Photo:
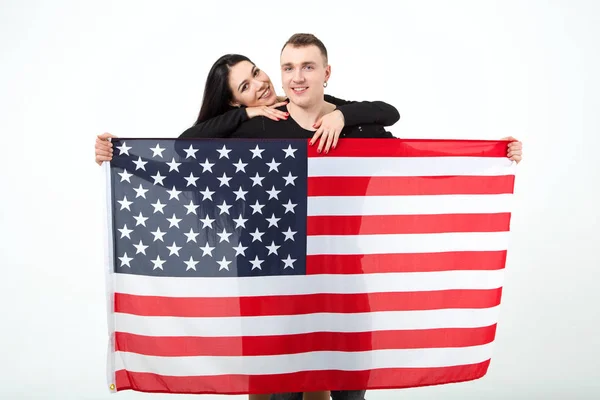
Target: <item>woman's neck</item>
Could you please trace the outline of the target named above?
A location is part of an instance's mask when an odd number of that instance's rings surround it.
[[[296,123],[304,129],[313,131],[317,130],[313,126],[319,118],[335,110],[335,105],[334,105],[323,100],[317,104],[306,107],[300,107],[290,102],[287,106],[288,111]]]

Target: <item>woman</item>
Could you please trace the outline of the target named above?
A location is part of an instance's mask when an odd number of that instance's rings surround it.
[[[284,98],[277,97],[269,76],[261,70],[246,56],[235,54],[227,54],[218,59],[213,65],[207,76],[202,105],[197,119],[194,125],[181,134],[179,138],[227,138],[246,120],[260,116],[275,120],[288,119],[288,113],[275,109],[286,103]],[[336,105],[337,109],[321,118],[314,126],[316,130],[313,140],[320,139],[319,146],[323,146],[329,137],[338,137],[343,127],[371,123],[390,126],[399,120],[400,116],[395,107],[383,102],[350,102],[326,95],[326,101]],[[106,133],[98,136],[96,142],[96,163],[112,160],[112,144],[107,140],[114,135]]]

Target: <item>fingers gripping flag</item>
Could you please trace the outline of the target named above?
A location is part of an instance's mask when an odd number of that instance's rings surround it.
[[[239,394],[413,387],[471,380],[485,376],[491,359],[500,302],[510,226],[510,205],[514,184],[514,164],[506,158],[506,141],[399,140],[347,139],[328,155],[322,156],[304,140],[177,140],[123,139],[113,141],[115,152],[108,173],[109,260],[108,273],[110,349],[108,366],[110,383],[115,391],[130,389],[147,392]]]

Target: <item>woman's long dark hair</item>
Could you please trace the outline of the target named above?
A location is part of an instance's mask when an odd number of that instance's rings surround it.
[[[230,68],[243,61],[247,61],[254,64],[248,57],[237,54],[226,54],[218,59],[213,65],[210,70],[207,77],[204,92],[202,103],[196,123],[194,125],[202,122],[222,114],[234,108],[230,103],[233,99],[233,94],[228,83]]]

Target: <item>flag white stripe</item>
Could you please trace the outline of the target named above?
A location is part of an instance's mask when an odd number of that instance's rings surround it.
[[[156,277],[126,274],[117,274],[115,292],[120,293],[145,296],[182,297],[226,297],[292,295],[327,293],[340,294],[425,291],[463,289],[494,289],[502,287],[505,270],[478,270],[425,272],[353,274],[336,274],[284,276],[247,277],[233,278],[229,277],[217,278]]]
[[[473,328],[490,326],[498,322],[498,306],[488,308],[476,309],[450,309],[407,311],[387,311],[363,313],[322,313],[276,316],[238,317],[184,317],[142,316],[120,313],[115,313],[118,331],[147,336],[181,336],[184,332],[186,336],[203,336],[226,337],[284,335],[310,333],[315,331],[346,332],[363,332],[389,330],[406,330],[452,328]]]
[[[302,371],[321,370],[364,370],[386,368],[412,368],[445,367],[479,363],[491,359],[493,343],[483,345],[453,348],[401,349],[376,350],[364,352],[342,352],[326,351],[268,356],[246,356],[242,357],[228,356],[207,356],[173,357],[148,356],[126,352],[117,352],[118,368],[134,372],[151,373],[170,376],[211,376],[233,374],[256,375],[290,373]]]
[[[512,194],[496,194],[492,195],[431,195],[395,196],[309,196],[307,200],[307,216],[337,216],[360,215],[416,215],[449,214],[501,213],[512,211]]]
[[[309,157],[308,162],[308,177],[337,176],[462,176],[495,176],[514,175],[516,170],[515,163],[505,157]]]
[[[307,237],[307,255],[318,255],[325,254],[336,255],[359,254],[416,253],[427,253],[457,251],[498,251],[508,249],[509,232],[468,232],[466,233],[405,234],[344,235],[332,236],[327,235]]]

